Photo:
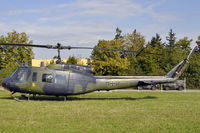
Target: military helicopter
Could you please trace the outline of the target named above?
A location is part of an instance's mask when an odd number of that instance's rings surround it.
[[[191,56],[196,52],[200,51],[200,41],[196,41],[197,45],[192,49],[188,56],[164,76],[93,76],[92,70],[90,66],[77,65],[73,65],[65,64],[61,63],[60,50],[69,49],[67,50],[74,49],[94,49],[90,47],[79,47],[63,46],[59,43],[56,45],[40,45],[20,44],[16,44],[0,43],[0,45],[22,46],[43,48],[54,49],[58,49],[58,59],[56,64],[51,64],[45,67],[41,62],[41,67],[36,67],[28,66],[27,64],[23,65],[19,62],[20,65],[13,74],[7,77],[2,80],[2,86],[6,89],[13,93],[11,95],[12,97],[15,92],[33,94],[34,97],[37,94],[41,95],[45,95],[64,96],[65,98],[70,95],[74,95],[83,94],[95,91],[104,90],[125,89],[131,87],[135,87],[148,85],[152,85],[154,86],[158,84],[169,83],[176,81],[179,77],[185,65],[188,61]],[[114,49],[98,48],[101,49],[106,50],[121,51],[118,49]]]

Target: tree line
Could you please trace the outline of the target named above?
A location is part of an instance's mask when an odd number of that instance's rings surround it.
[[[164,75],[172,69],[176,65],[181,61],[186,58],[189,53],[191,49],[191,43],[193,40],[186,37],[177,40],[176,34],[171,29],[166,37],[166,42],[162,41],[162,39],[159,34],[155,34],[149,42],[147,42],[144,36],[140,33],[135,30],[131,33],[129,33],[122,35],[122,31],[117,27],[115,37],[111,40],[99,40],[98,44],[97,44],[92,52],[91,58],[92,60],[91,66],[95,75],[108,75],[117,76],[121,75],[128,76],[139,76],[144,75],[151,76]],[[196,53],[190,60],[188,65],[180,78],[182,79],[187,78],[187,88],[194,89],[200,88],[200,53]],[[94,49],[96,48],[121,49],[121,52],[116,51],[102,50]],[[130,51],[135,51],[133,52],[123,52],[123,50]]]
[[[99,75],[126,76],[133,76],[146,75],[150,76],[155,75],[165,75],[169,71],[177,64],[187,56],[191,49],[191,43],[193,40],[186,37],[177,40],[176,34],[171,29],[166,37],[166,41],[163,41],[159,34],[156,34],[148,43],[143,35],[135,30],[131,33],[123,34],[121,29],[117,28],[116,33],[112,40],[99,40],[98,44],[94,48],[90,56],[92,61],[90,65],[92,66],[94,74]],[[7,46],[0,46],[0,81],[7,76],[11,75],[12,72],[19,66],[16,60],[18,60],[22,63],[28,60],[28,63],[31,67],[31,60],[35,57],[31,47]],[[200,53],[196,53],[191,58],[188,65],[180,78],[182,79],[187,78],[187,88],[194,89],[200,89]],[[28,38],[30,37],[25,33],[18,33],[14,30],[11,32],[7,33],[7,35],[0,35],[0,43],[10,43],[31,44],[34,42]],[[76,64],[77,62],[76,57],[70,57],[69,64]],[[95,48],[121,49],[122,51],[99,50]],[[135,52],[124,52],[123,50],[133,51]]]

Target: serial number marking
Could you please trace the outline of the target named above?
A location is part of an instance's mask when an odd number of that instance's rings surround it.
[[[115,81],[116,82],[112,81],[110,82],[106,82],[106,85],[109,86],[118,86],[120,83],[121,82]]]

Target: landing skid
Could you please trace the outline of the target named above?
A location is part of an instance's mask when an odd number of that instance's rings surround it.
[[[22,97],[27,99],[29,98],[25,95],[21,95]]]
[[[12,97],[13,97],[13,99],[19,102],[21,102],[21,100],[15,96],[13,95],[17,92],[14,92],[9,95]]]
[[[13,92],[9,95],[12,97],[13,97],[13,99],[19,102],[21,102],[21,100],[15,96],[13,95],[17,92]],[[6,89],[3,89],[8,92],[10,92]]]

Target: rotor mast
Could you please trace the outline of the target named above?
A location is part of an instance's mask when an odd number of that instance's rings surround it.
[[[61,62],[60,52],[61,48],[61,44],[59,43],[57,43],[57,48],[58,54],[56,64],[60,64]]]

